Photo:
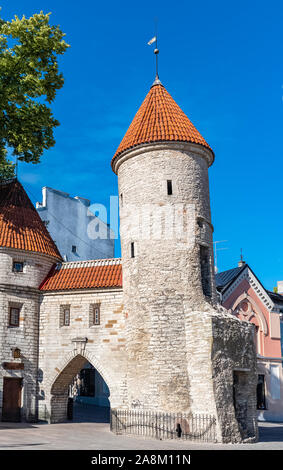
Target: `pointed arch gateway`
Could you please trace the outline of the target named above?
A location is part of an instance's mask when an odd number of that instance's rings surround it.
[[[70,354],[61,362],[59,367],[56,367],[56,372],[50,382],[50,392],[51,398],[50,407],[51,405],[50,414],[50,422],[53,423],[64,422],[67,418],[67,411],[69,390],[69,386],[75,377],[83,367],[86,362],[89,362],[99,373],[109,388],[110,393],[109,400],[118,396],[118,390],[113,384],[109,376],[92,355],[85,352],[75,353]]]

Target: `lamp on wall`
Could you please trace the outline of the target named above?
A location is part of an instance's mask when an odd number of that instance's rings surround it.
[[[12,354],[14,359],[17,359],[21,357],[21,350],[18,348],[12,348]]]

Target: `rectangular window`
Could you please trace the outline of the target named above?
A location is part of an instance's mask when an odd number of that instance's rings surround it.
[[[90,305],[89,316],[89,326],[101,325],[100,324],[100,304],[92,304]]]
[[[201,245],[200,248],[200,257],[201,277],[203,294],[206,296],[211,297],[211,285],[210,272],[209,251],[207,247]]]
[[[66,326],[70,326],[70,305],[61,305],[60,308],[60,327]]]
[[[265,410],[266,408],[265,388],[265,377],[263,374],[259,374],[261,375],[258,375],[257,394],[257,409],[260,410]]]
[[[9,326],[16,327],[20,326],[19,325],[20,317],[20,308],[12,307],[10,307],[9,318]]]
[[[72,253],[76,253],[77,251],[77,247],[73,245],[72,248]]]
[[[23,272],[23,264],[25,263],[21,262],[15,261],[13,263],[13,272],[18,273]]]
[[[70,324],[70,310],[69,308],[65,308],[64,311],[64,315],[63,319],[64,323],[64,326],[69,326]]]
[[[168,195],[172,195],[173,194],[172,189],[172,180],[167,180],[167,193]]]
[[[134,242],[131,242],[131,258],[134,258],[135,256],[135,251]]]

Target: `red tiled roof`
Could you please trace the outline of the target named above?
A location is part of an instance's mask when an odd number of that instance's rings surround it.
[[[54,291],[76,289],[107,288],[116,287],[122,287],[122,265],[120,259],[104,259],[99,260],[76,262],[67,262],[58,267],[54,266],[53,267],[48,275],[41,285],[39,290],[46,291]]]
[[[0,247],[4,247],[45,254],[49,255],[61,260],[61,256],[55,244],[41,219],[26,193],[22,185],[15,179],[0,183]]]
[[[184,141],[199,144],[211,150],[210,147],[192,123],[166,90],[164,86],[160,84],[152,85],[150,90],[134,118],[131,124],[119,146],[111,162],[124,151],[136,146],[140,144],[163,141]]]

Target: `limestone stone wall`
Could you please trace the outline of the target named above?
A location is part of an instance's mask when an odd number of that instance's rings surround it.
[[[86,361],[90,362],[99,372],[109,387],[110,393],[109,399],[112,407],[122,407],[127,405],[126,380],[125,376],[126,368],[125,341],[126,342],[123,306],[122,289],[103,289],[42,293],[40,317],[39,372],[39,403],[40,417],[55,423],[66,419],[68,387],[74,377],[80,370]],[[100,304],[100,325],[90,326],[90,304]],[[62,305],[70,305],[70,326],[60,326],[60,309]]]
[[[128,394],[130,407],[168,412],[185,412],[215,416],[217,429],[217,440],[221,442],[240,442],[246,439],[256,439],[257,428],[255,422],[255,354],[251,329],[217,306],[214,278],[212,227],[210,213],[208,167],[211,162],[211,151],[192,144],[178,143],[144,145],[120,155],[115,164],[119,185],[122,259],[123,265],[123,286],[126,321],[127,377]],[[176,232],[178,217],[173,219],[173,236],[167,236],[166,230],[156,235],[156,230],[166,227],[171,209],[181,211],[189,229],[183,238]],[[157,223],[152,215],[154,211],[163,213]],[[172,182],[172,195],[167,192],[167,180]],[[151,212],[145,209],[151,207]],[[144,225],[147,231],[145,236]]]
[[[200,308],[215,298],[213,267],[212,230],[210,215],[208,176],[208,168],[209,152],[197,145],[181,143],[166,143],[146,146],[126,153],[116,165],[119,185],[121,238],[123,269],[123,285],[126,319],[128,366],[128,382],[129,402],[132,406],[167,411],[187,411],[191,408],[189,395],[190,383],[186,364],[189,359],[186,348],[184,306],[184,298],[189,299],[192,307]],[[207,299],[203,294],[201,277],[200,256],[200,243],[208,248],[208,268],[210,275],[211,298]],[[187,230],[186,236],[179,236],[176,218],[173,218],[173,230],[172,235],[165,230],[158,235],[159,227],[165,228],[168,223],[171,209],[181,211]],[[148,206],[156,213],[161,212],[160,219],[156,221],[152,213],[147,211]],[[172,196],[167,193],[167,180],[172,181]],[[134,242],[134,257],[132,257],[131,246]],[[203,222],[200,228],[199,219]]]
[[[22,421],[37,421],[37,387],[36,383],[37,377],[38,355],[39,313],[39,301],[40,297],[38,287],[49,271],[55,260],[47,256],[16,250],[2,249],[0,251],[0,412],[2,416],[4,377],[18,377],[22,379],[21,415]],[[20,307],[20,318],[18,327],[9,325],[9,319],[10,307]],[[24,370],[11,370],[3,367],[3,362],[12,363],[23,363]],[[24,273],[18,273],[13,272],[13,261],[24,261]],[[13,359],[12,348],[19,348],[21,352],[21,359]]]
[[[15,286],[29,286],[37,289],[49,272],[54,263],[59,262],[55,258],[42,254],[13,249],[3,248],[0,247],[0,283],[9,284]],[[23,262],[23,272],[17,273],[13,272],[13,262]]]
[[[186,345],[189,357],[188,366],[188,372],[190,379],[190,400],[192,413],[210,413],[217,417],[218,442],[241,442],[245,440],[257,440],[256,391],[257,382],[255,346],[253,339],[253,325],[246,322],[242,322],[235,317],[220,309],[220,311],[213,310],[204,312],[198,311],[186,313],[186,333],[187,341]]]
[[[232,316],[218,315],[212,317],[213,339],[212,361],[213,369],[214,387],[218,417],[221,428],[223,442],[231,442],[232,439],[238,440],[237,431],[240,435],[239,440],[257,439],[257,423],[256,400],[257,372],[256,355],[256,351],[254,339],[254,326],[246,322],[240,321]],[[232,419],[235,415],[236,421]]]

